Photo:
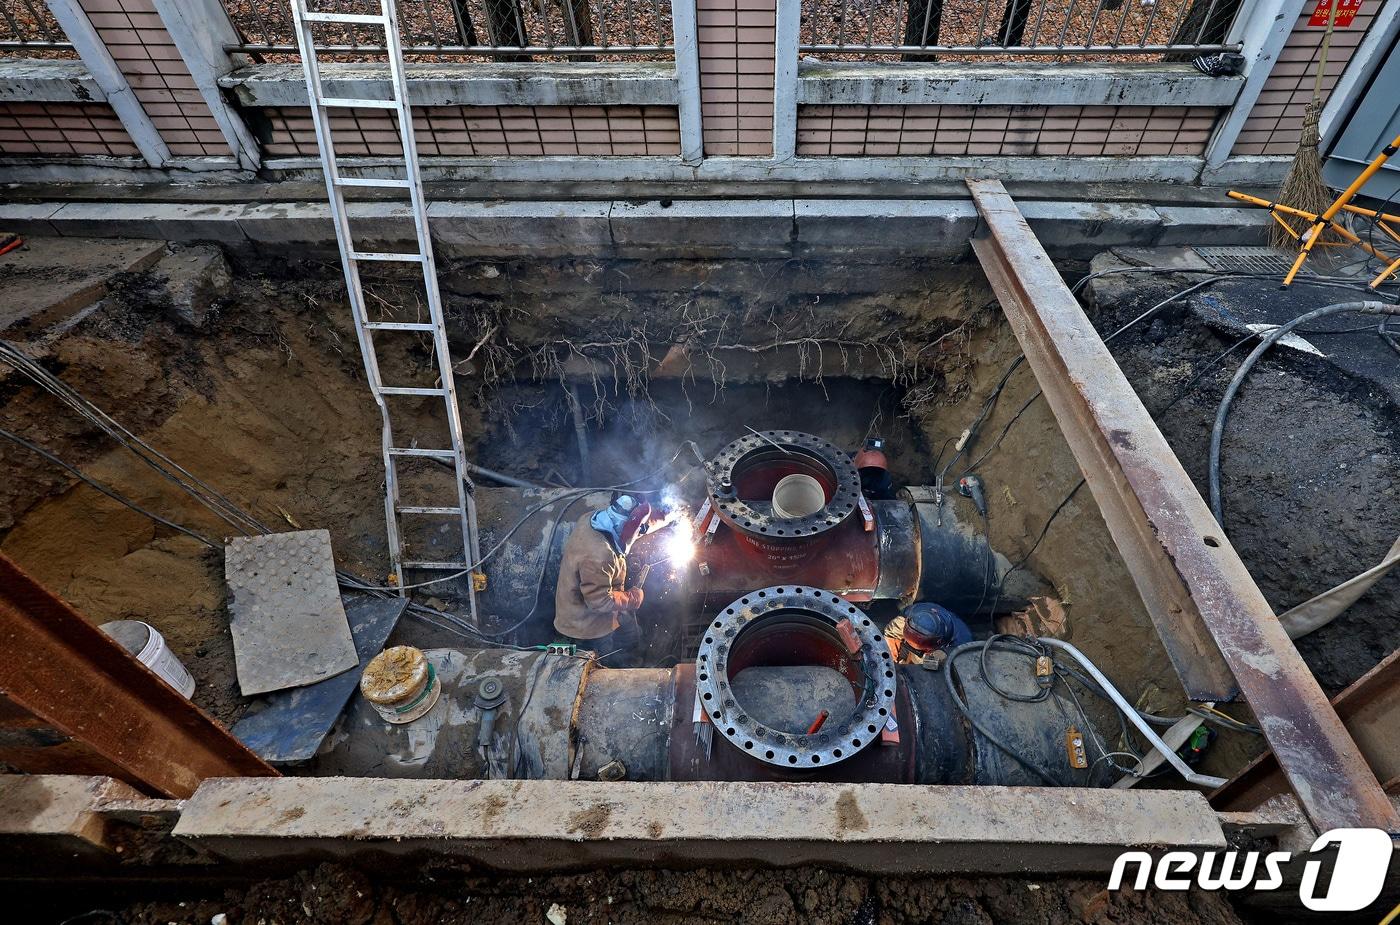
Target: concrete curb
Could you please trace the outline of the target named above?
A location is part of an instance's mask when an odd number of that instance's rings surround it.
[[[970,200],[786,199],[622,201],[442,201],[431,204],[429,215],[440,257],[568,256],[573,255],[650,256],[661,254],[705,257],[792,256],[829,252],[910,253],[940,257],[963,257],[977,225]],[[203,241],[258,246],[293,244],[334,250],[336,238],[323,202],[217,203],[126,202],[0,203],[0,227],[29,235],[153,238],[184,243]],[[1078,260],[1109,247],[1192,243],[1261,244],[1269,216],[1260,209],[1071,201],[1027,201],[1022,212],[1053,257]],[[351,203],[352,221],[367,240],[389,246],[413,240],[405,206],[386,202]]]
[[[1226,844],[1219,822],[1201,794],[1188,791],[1108,790],[807,783],[615,783],[519,780],[458,781],[288,777],[205,780],[182,810],[174,835],[225,859],[267,861],[318,852],[343,858],[457,856],[500,870],[548,871],[612,863],[654,862],[659,856],[690,867],[710,863],[779,865],[828,864],[884,874],[908,872],[1104,872],[1125,848],[1218,850]]]

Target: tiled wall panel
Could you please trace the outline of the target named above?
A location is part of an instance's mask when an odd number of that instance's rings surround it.
[[[1317,0],[1308,0],[1244,125],[1231,153],[1235,155],[1293,155],[1297,149],[1305,107],[1312,95],[1326,27],[1308,25]],[[1334,29],[1323,75],[1322,91],[1324,101],[1336,83],[1371,24],[1379,4],[1398,0],[1365,0],[1351,25]]]
[[[601,155],[606,156],[679,155],[679,127],[675,107],[617,106],[415,107],[414,114],[415,135],[420,156],[492,156]],[[402,156],[391,114],[382,109],[337,111],[331,120],[332,136],[339,156]],[[269,158],[318,154],[309,108],[262,109],[261,113],[267,133],[263,151]]]
[[[91,22],[174,157],[230,156],[232,152],[172,40],[150,0],[79,0]]]
[[[74,156],[93,155],[116,156],[137,156],[138,152],[116,115],[106,103],[6,103],[0,104],[0,156]]]
[[[697,0],[697,16],[704,153],[709,156],[767,156],[772,154],[774,66],[774,44],[776,20],[776,0]]]
[[[1217,115],[1216,109],[1187,107],[1035,106],[849,105],[825,106],[807,105],[799,107],[797,153],[804,156],[1051,155],[1096,156],[1201,155]]]

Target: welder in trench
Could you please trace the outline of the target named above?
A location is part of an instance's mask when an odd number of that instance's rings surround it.
[[[655,505],[628,495],[620,495],[606,508],[583,515],[576,524],[563,549],[555,600],[554,629],[580,647],[596,652],[605,666],[621,668],[639,667],[641,635],[636,616],[643,603],[647,566],[639,571],[632,587],[628,588],[628,553],[636,539],[667,525],[670,511],[663,505]]]

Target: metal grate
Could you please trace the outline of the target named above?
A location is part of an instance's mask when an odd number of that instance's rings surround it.
[[[30,57],[55,58],[77,58],[76,54],[61,27],[43,0],[0,0],[0,55],[20,53]]]
[[[1239,46],[1226,41],[1242,0],[887,0],[803,0],[801,51],[858,59],[892,56],[917,61],[1000,56],[1042,56],[1108,61],[1148,58],[1185,60],[1200,53],[1238,50]]]
[[[670,0],[402,0],[398,6],[403,50],[405,55],[434,56],[441,59],[486,58],[509,61],[561,56],[580,61],[615,55],[669,58],[673,45]],[[227,49],[231,51],[291,57],[299,53],[286,0],[220,0],[241,40]],[[326,24],[317,35],[318,51],[337,60],[364,60],[384,53],[383,37],[354,23]],[[361,14],[378,8],[365,0],[317,0],[315,13]]]
[[[1273,274],[1283,274],[1289,272],[1294,257],[1269,247],[1231,246],[1193,246],[1192,250],[1214,269],[1219,271]]]

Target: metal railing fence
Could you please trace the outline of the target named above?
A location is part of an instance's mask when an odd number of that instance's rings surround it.
[[[43,0],[0,0],[0,55],[19,55],[51,58],[58,57],[76,57],[76,53],[61,27]]]
[[[1085,60],[1137,60],[1154,57],[1160,59],[1239,49],[1226,40],[1243,0],[804,0],[800,45],[802,52],[849,58],[900,56],[907,60],[1024,56],[1062,56]]]
[[[397,7],[405,55],[443,58],[482,57],[504,60],[561,56],[577,60],[618,56],[669,57],[673,48],[670,0],[399,0]],[[297,56],[288,0],[220,0],[241,39],[227,50],[258,55]],[[318,48],[343,61],[383,54],[383,38],[359,27],[326,25],[317,36]],[[321,0],[310,5],[316,11],[349,13],[378,12],[378,3],[367,4],[362,0]]]

